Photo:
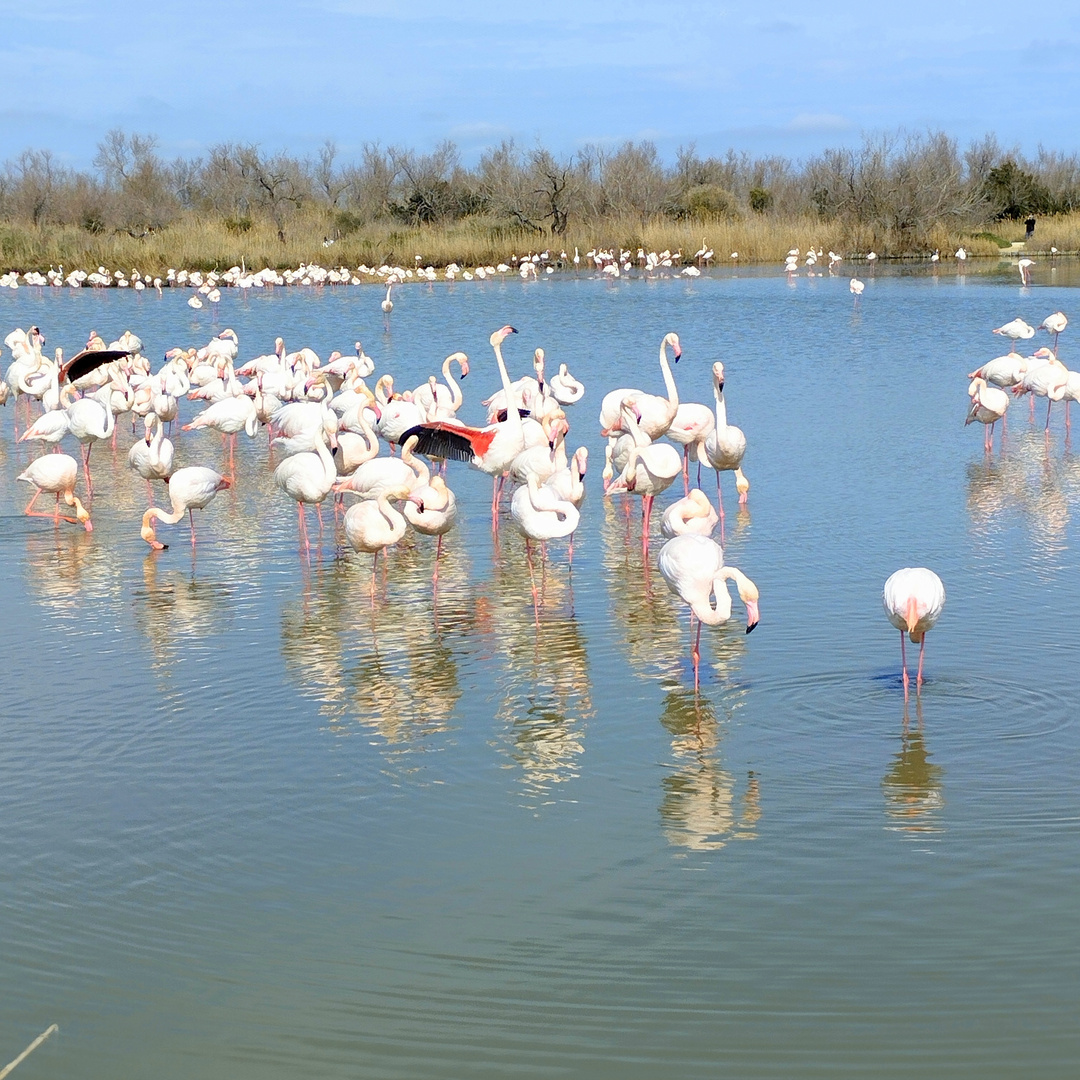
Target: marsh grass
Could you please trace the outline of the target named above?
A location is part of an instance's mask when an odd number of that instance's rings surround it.
[[[172,225],[139,238],[123,232],[101,233],[74,226],[32,226],[0,224],[0,268],[22,272],[62,266],[65,270],[107,268],[164,276],[168,268],[225,269],[231,266],[289,268],[305,263],[335,266],[418,265],[444,267],[452,262],[464,267],[492,264],[534,252],[549,251],[555,260],[565,251],[568,260],[595,247],[650,251],[678,253],[687,265],[703,244],[714,251],[712,265],[729,265],[736,251],[739,263],[781,263],[790,248],[835,250],[849,259],[873,249],[884,259],[911,252],[911,241],[809,216],[784,218],[773,214],[749,214],[742,217],[680,220],[615,217],[596,224],[571,225],[563,236],[552,237],[489,218],[471,217],[450,224],[412,227],[387,223],[355,225],[342,232],[334,216],[321,211],[294,215],[286,224],[282,240],[274,223],[259,219],[237,222],[189,214]],[[931,229],[920,246],[926,255],[937,247],[945,257],[963,243],[972,256],[997,256],[1011,241],[1024,239],[1024,222],[998,222],[984,231],[958,232],[943,228]],[[1027,254],[1043,254],[1053,245],[1063,253],[1080,251],[1080,213],[1038,219],[1035,241],[1027,246]]]

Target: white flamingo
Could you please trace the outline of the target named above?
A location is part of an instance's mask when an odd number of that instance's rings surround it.
[[[945,603],[945,589],[939,576],[925,567],[897,569],[885,582],[882,595],[883,608],[891,624],[900,630],[904,692],[907,700],[909,683],[906,661],[904,634],[908,633],[913,644],[920,644],[917,690],[921,689],[926,634],[937,622]]]

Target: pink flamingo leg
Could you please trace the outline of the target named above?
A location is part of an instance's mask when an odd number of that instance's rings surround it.
[[[188,511],[189,515],[189,520],[192,546],[194,551],[196,545],[196,535],[194,527],[193,512],[190,506]]]
[[[721,543],[725,544],[725,516],[723,507],[722,494],[720,480],[721,475],[720,470],[716,470],[717,484],[717,492],[721,531]]]
[[[923,682],[923,667],[925,644],[925,634],[924,632],[920,645],[919,660],[917,676],[917,692],[921,691],[921,686]]]
[[[643,554],[647,557],[649,549],[649,542],[652,506],[655,497],[647,494],[643,497],[643,511],[642,544]]]
[[[376,582],[376,571],[379,553],[377,549],[373,555],[370,594],[372,610],[375,608]]]
[[[537,629],[539,626],[538,603],[538,596],[533,565],[530,540],[526,538],[525,543],[527,559],[529,568],[531,585],[534,608],[534,616]]]
[[[683,468],[684,490],[684,496],[688,496],[689,490],[688,476],[689,464],[689,444],[684,445],[683,458]]]
[[[695,640],[692,652],[695,692],[699,691],[699,674],[700,652],[701,621],[698,620]]]
[[[902,675],[906,702],[908,698],[908,691],[909,681],[906,663],[906,649],[905,644],[904,631],[900,630],[901,641],[902,663]]]

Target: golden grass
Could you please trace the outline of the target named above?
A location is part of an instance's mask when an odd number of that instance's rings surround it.
[[[535,251],[551,251],[554,257],[596,247],[681,252],[683,262],[690,263],[703,241],[714,250],[713,264],[728,265],[735,251],[741,263],[781,263],[791,247],[832,249],[848,257],[874,249],[882,258],[927,254],[935,248],[948,256],[961,244],[974,256],[998,256],[1001,244],[1025,238],[1023,222],[998,222],[979,230],[960,232],[939,227],[930,231],[916,251],[891,235],[808,216],[787,218],[754,214],[732,219],[689,220],[617,218],[597,224],[573,224],[564,236],[552,237],[485,218],[471,218],[449,224],[410,227],[388,223],[374,223],[340,236],[332,216],[323,212],[307,212],[288,221],[283,243],[273,222],[257,221],[245,232],[230,231],[223,221],[191,214],[172,225],[141,239],[122,233],[95,234],[73,226],[30,227],[0,222],[0,269],[24,272],[49,268],[131,270],[163,276],[168,268],[225,269],[231,266],[290,268],[305,263],[349,266],[416,265],[416,254],[423,265],[445,266],[453,261],[464,267],[492,264]],[[1030,253],[1039,254],[1055,245],[1062,253],[1080,251],[1080,213],[1040,219]],[[324,237],[336,238],[331,247],[323,246]]]

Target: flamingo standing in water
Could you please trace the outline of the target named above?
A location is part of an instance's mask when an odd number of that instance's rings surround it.
[[[219,491],[230,487],[230,481],[212,469],[199,466],[189,466],[175,471],[167,482],[172,508],[171,513],[152,506],[143,515],[141,536],[154,550],[164,550],[167,546],[157,540],[154,524],[155,519],[174,525],[187,513],[190,521],[192,548],[196,547],[196,540],[192,510],[205,508],[216,496]]]
[[[752,632],[759,620],[759,595],[756,585],[737,568],[724,565],[722,547],[710,538],[694,534],[687,534],[671,538],[661,549],[658,562],[659,568],[670,589],[691,607],[692,618],[699,620],[692,650],[695,690],[699,687],[700,638],[702,624],[716,626],[728,621],[731,615],[731,597],[726,584],[729,579],[735,581],[739,596],[746,609],[747,618],[746,633]],[[709,601],[714,593],[716,598],[715,607]]]
[[[391,299],[391,292],[394,282],[390,281],[387,285],[386,295],[380,305],[382,311],[385,315],[389,315],[393,310],[393,303]]]
[[[1047,316],[1043,321],[1038,328],[1054,334],[1054,351],[1056,355],[1058,344],[1058,337],[1064,330],[1068,324],[1068,318],[1060,311]]]
[[[379,553],[396,544],[404,537],[407,527],[407,521],[400,511],[391,505],[391,500],[411,498],[411,488],[403,487],[381,491],[375,501],[362,501],[351,506],[345,515],[344,526],[347,539],[356,552],[373,552],[371,584],[371,602],[373,607],[375,600],[376,568]]]
[[[693,533],[704,536],[711,536],[719,518],[704,492],[694,487],[687,496],[670,505],[664,512],[661,524],[661,532],[667,538]]]
[[[151,480],[167,480],[172,472],[174,452],[173,442],[164,436],[164,427],[160,418],[151,411],[145,418],[145,437],[132,444],[128,456],[128,466],[147,481],[148,493],[152,499]]]
[[[274,475],[275,482],[280,489],[297,503],[299,519],[299,533],[306,554],[311,552],[306,521],[305,504],[314,504],[317,508],[321,538],[323,526],[321,505],[334,486],[337,476],[336,465],[326,442],[327,436],[323,427],[318,426],[288,440],[291,448],[299,451],[288,457],[277,466]],[[336,447],[336,437],[329,435],[331,445]],[[279,438],[276,443],[287,442]]]
[[[683,446],[683,465],[684,495],[689,495],[689,463],[691,447],[697,448],[715,428],[715,420],[713,412],[708,406],[693,402],[684,402],[679,405],[672,422],[666,434],[671,441]],[[698,482],[700,485],[700,459],[698,465]]]
[[[724,514],[719,474],[723,471],[734,471],[740,506],[746,503],[750,486],[740,466],[746,450],[746,437],[740,428],[727,424],[726,405],[723,393],[724,383],[724,369],[721,361],[713,364],[715,408],[715,429],[699,446],[699,462],[704,458],[716,472],[718,501],[722,543],[724,539]]]
[[[1011,351],[1015,352],[1017,340],[1028,340],[1035,336],[1035,328],[1031,326],[1022,319],[1018,317],[992,331],[992,333],[1008,338],[1011,345]]]
[[[455,419],[434,420],[420,424],[403,433],[403,439],[415,434],[418,439],[417,451],[430,457],[466,461],[493,477],[492,528],[498,529],[498,507],[503,477],[517,455],[526,448],[525,431],[519,409],[519,400],[512,387],[501,351],[501,345],[507,336],[518,332],[508,324],[492,334],[489,341],[493,348],[508,406],[505,420],[489,424],[482,428],[471,427]]]
[[[52,517],[55,523],[62,519],[73,524],[82,524],[88,533],[93,529],[89,514],[74,492],[78,469],[77,461],[67,454],[55,453],[42,456],[32,461],[16,479],[32,484],[36,490],[24,512],[29,516]],[[53,513],[32,510],[36,500],[44,491],[56,494],[56,507]],[[59,501],[62,494],[66,505],[75,507],[76,517],[72,518],[59,514]]]
[[[544,544],[549,540],[572,535],[576,531],[580,518],[579,510],[571,501],[560,498],[553,488],[542,487],[536,473],[530,473],[527,483],[515,491],[511,504],[511,514],[516,526],[525,539],[536,622],[539,626],[538,597],[532,560],[530,541],[534,540]]]
[[[602,402],[599,419],[602,434],[606,436],[617,430],[622,414],[622,402],[628,397],[633,400],[642,430],[652,440],[665,435],[675,419],[679,406],[678,392],[667,356],[668,346],[672,349],[674,362],[678,362],[681,356],[681,345],[677,334],[672,332],[665,335],[660,345],[659,361],[667,396],[651,395],[637,389],[625,388],[614,390],[605,395]]]
[[[404,514],[409,524],[419,533],[437,537],[435,564],[432,580],[433,587],[437,587],[443,542],[443,536],[453,528],[457,515],[456,497],[440,476],[435,476],[426,485],[410,488],[412,498],[404,504]]]
[[[965,422],[965,426],[976,420],[985,425],[984,448],[988,452],[992,451],[993,427],[998,419],[1002,419],[1004,431],[1004,418],[1009,402],[1009,396],[1005,391],[997,387],[988,385],[985,379],[977,376],[970,384],[968,393],[971,399],[971,406]]]
[[[920,644],[917,678],[917,693],[921,688],[926,633],[937,623],[945,602],[945,589],[939,576],[925,567],[897,569],[885,582],[882,595],[884,610],[891,624],[900,630],[905,701],[908,697],[909,679],[907,670],[904,634],[908,633],[913,644]]]

